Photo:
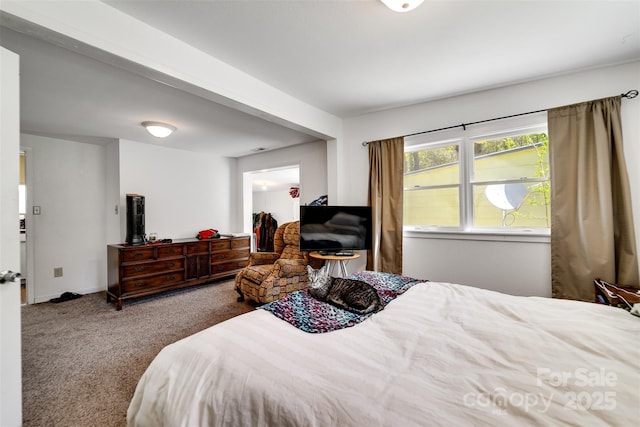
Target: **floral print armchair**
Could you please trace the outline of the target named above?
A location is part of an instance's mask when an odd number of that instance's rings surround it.
[[[249,265],[238,273],[235,280],[235,289],[240,295],[237,301],[242,301],[246,298],[260,304],[267,303],[281,298],[289,293],[307,288],[307,276],[306,265],[310,263],[308,253],[299,251],[300,221],[296,221],[283,224],[278,227],[274,236],[274,252],[251,252],[249,260]],[[311,265],[319,266],[316,260],[312,260]]]

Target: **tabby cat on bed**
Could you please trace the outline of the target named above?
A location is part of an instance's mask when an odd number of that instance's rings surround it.
[[[307,288],[310,295],[317,299],[328,303],[345,310],[362,315],[380,311],[384,306],[375,288],[363,281],[343,278],[336,278],[329,276],[326,266],[324,266],[318,270],[314,270],[311,266],[307,266],[309,287]]]

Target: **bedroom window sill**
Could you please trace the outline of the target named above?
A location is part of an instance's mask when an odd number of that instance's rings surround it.
[[[501,232],[483,231],[454,231],[426,229],[422,229],[418,227],[413,227],[409,228],[405,227],[403,233],[404,238],[444,239],[449,240],[465,240],[488,241],[515,242],[538,243],[550,243],[550,232],[533,231],[524,231],[520,230],[516,231]]]

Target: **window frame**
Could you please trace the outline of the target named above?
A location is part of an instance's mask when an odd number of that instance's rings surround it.
[[[515,227],[511,228],[474,226],[474,211],[473,197],[474,187],[496,183],[547,181],[545,178],[529,177],[523,180],[517,179],[480,180],[476,181],[474,175],[474,144],[479,141],[529,133],[548,133],[546,112],[490,121],[472,125],[406,137],[405,142],[405,153],[422,149],[459,144],[459,209],[460,221],[458,227],[446,226],[403,225],[404,235],[408,237],[443,238],[482,240],[504,240],[549,242],[550,228],[532,227]],[[440,187],[455,187],[455,183],[450,185],[422,186],[418,188],[404,188],[402,192]]]

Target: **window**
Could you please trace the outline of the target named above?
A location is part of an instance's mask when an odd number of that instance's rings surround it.
[[[483,232],[494,233],[537,232],[548,235],[550,216],[550,186],[546,114],[488,122],[483,124],[441,132],[405,138],[404,185],[404,199],[403,218],[405,229],[422,231]]]

